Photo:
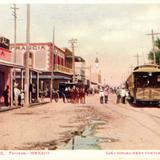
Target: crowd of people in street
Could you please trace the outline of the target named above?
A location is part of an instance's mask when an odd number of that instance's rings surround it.
[[[100,104],[106,103],[105,104],[108,102],[108,97],[110,92],[113,93],[115,93],[117,98],[116,99],[116,104],[119,104],[120,102],[124,104],[126,103],[126,98],[130,97],[129,96],[129,94],[126,88],[125,87],[125,86],[115,88],[111,88],[107,85],[103,87],[100,87],[99,91],[100,99]]]
[[[86,102],[86,95],[90,94],[89,89],[90,88],[86,89],[85,86],[73,86],[75,85],[71,86],[73,87],[67,86],[61,91],[57,92],[58,95],[57,98],[62,98],[64,103],[65,102],[74,104],[78,103],[85,104]],[[124,86],[115,88],[114,89],[109,87],[109,85],[105,85],[107,86],[103,86],[99,87],[100,103],[101,104],[105,103],[107,105],[109,93],[111,92],[116,94],[116,104],[120,103],[120,102],[124,104],[126,103],[126,97],[129,97],[128,92],[125,88]],[[24,104],[24,91],[19,89],[19,86],[17,82],[14,82],[13,87],[13,103],[16,107],[19,106],[23,106]],[[4,99],[4,102],[5,106],[9,106],[9,86],[7,86],[2,95]],[[28,89],[30,90],[32,99],[35,100],[36,98],[37,93],[36,92],[36,86],[32,85],[32,89]],[[46,93],[49,93],[49,89],[48,92]],[[54,99],[54,96],[53,97]]]
[[[83,87],[79,87],[73,86],[72,88],[68,87],[66,87],[64,93],[65,97],[63,98],[66,98],[67,102],[70,103],[80,103],[84,104],[85,102],[85,98],[86,92],[84,87],[82,86]]]

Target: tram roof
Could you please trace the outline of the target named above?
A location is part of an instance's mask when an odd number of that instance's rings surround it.
[[[136,72],[160,72],[160,66],[158,65],[149,64],[147,65],[143,65],[135,67],[134,72],[133,70],[134,74]]]

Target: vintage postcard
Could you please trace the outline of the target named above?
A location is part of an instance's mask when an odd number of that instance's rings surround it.
[[[108,159],[131,159],[156,158],[160,157],[160,75],[160,1],[127,1],[47,1],[28,1],[0,3],[1,16],[0,23],[0,133],[0,159],[18,159],[19,155],[23,159],[47,159],[60,160],[68,158],[71,159],[85,159],[89,160]]]

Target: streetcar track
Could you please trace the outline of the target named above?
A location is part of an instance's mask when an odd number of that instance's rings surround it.
[[[126,108],[126,107],[121,105],[121,104],[118,105],[122,107],[121,108],[131,111],[132,111],[145,115],[147,115],[154,121],[159,125],[160,125],[159,120],[160,122],[160,117],[153,114],[149,113],[141,108],[140,107],[141,111],[144,111],[142,112],[138,111],[131,108]],[[111,100],[112,104],[115,104],[112,102]],[[132,106],[131,105],[131,107],[132,107]],[[144,112],[145,112],[145,113],[144,114]],[[157,119],[158,119],[158,120],[157,121]]]
[[[160,133],[159,133],[150,127],[146,125],[145,125],[137,120],[137,119],[131,116],[129,116],[123,113],[117,111],[117,110],[109,108],[110,107],[105,107],[107,105],[104,105],[104,106],[105,108],[110,110],[121,115],[122,116],[127,117],[133,120],[138,124],[144,128],[148,130],[157,136],[160,137]],[[130,111],[134,111],[144,115],[147,115],[141,112],[137,111],[136,111],[132,109],[130,109],[124,108],[122,105],[122,108]],[[154,121],[156,121],[156,124],[160,124],[150,116],[148,117],[150,118]],[[111,101],[114,106],[116,105]]]

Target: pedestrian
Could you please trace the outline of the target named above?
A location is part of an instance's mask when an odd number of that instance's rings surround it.
[[[100,98],[100,103],[103,104],[104,98],[104,91],[102,87],[101,87],[99,92]]]
[[[20,105],[23,106],[24,106],[24,92],[21,88],[20,97],[21,97],[21,101]]]
[[[120,94],[121,92],[121,101],[124,105],[125,103],[126,95],[126,91],[124,87],[122,88]]]
[[[83,86],[82,91],[82,103],[85,104],[85,88]]]
[[[18,85],[15,81],[14,86],[14,95],[15,105],[17,108],[19,100],[20,90],[18,89]]]
[[[75,103],[79,103],[79,88],[77,86],[75,89]]]
[[[6,107],[7,106],[9,105],[8,100],[9,95],[8,97],[9,91],[9,87],[8,84],[2,95],[4,98],[4,102]]]
[[[106,86],[104,89],[104,95],[105,103],[109,102],[108,101],[109,90],[109,86]]]
[[[121,91],[119,87],[118,87],[115,92],[116,92],[117,99],[116,100],[117,105],[120,101],[121,97],[120,91]]]

